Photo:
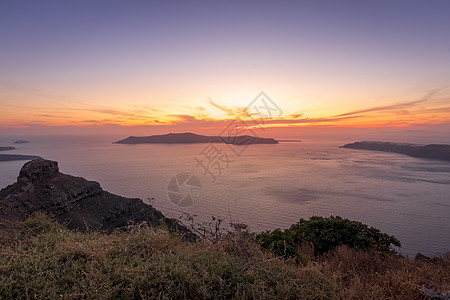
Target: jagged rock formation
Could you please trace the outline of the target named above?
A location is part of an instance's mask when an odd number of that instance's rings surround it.
[[[132,136],[122,140],[121,140],[114,143],[121,144],[135,144],[152,143],[175,144],[207,143],[221,143],[237,145],[264,144],[278,144],[278,141],[272,138],[264,138],[253,136],[246,135],[238,136],[205,136],[192,133],[170,133],[170,134],[147,136],[140,137]]]
[[[67,223],[68,228],[83,230],[89,229],[109,231],[126,226],[131,222],[137,223],[146,222],[152,226],[167,225],[169,229],[184,234],[190,238],[195,237],[186,227],[176,224],[175,220],[167,218],[160,212],[139,199],[127,198],[112,194],[103,190],[99,183],[82,178],[59,173],[58,162],[41,159],[28,162],[21,168],[17,182],[5,188],[0,191],[0,226],[4,226],[12,221],[22,220],[35,211],[41,211],[54,216],[56,220],[62,223]]]
[[[384,142],[368,141],[364,141],[344,145],[343,148],[361,149],[368,150],[374,150],[378,151],[391,152],[403,154],[414,157],[423,158],[445,160],[450,161],[450,145],[441,145],[437,144],[423,145],[412,144],[402,143]]]

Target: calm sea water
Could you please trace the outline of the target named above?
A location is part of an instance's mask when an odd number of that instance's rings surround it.
[[[220,163],[223,172],[219,175],[213,170],[218,179],[214,183],[193,158],[202,158],[200,154],[208,144],[182,145],[120,145],[111,143],[115,138],[103,137],[35,137],[29,139],[31,143],[16,145],[17,150],[2,153],[32,154],[59,161],[61,172],[100,182],[105,190],[127,197],[137,197],[147,201],[153,197],[152,204],[167,216],[177,218],[185,214],[196,215],[194,219],[198,222],[208,221],[211,216],[228,217],[227,221],[247,223],[253,231],[286,228],[300,219],[315,215],[324,216],[337,215],[366,223],[399,238],[404,246],[400,249],[404,254],[413,255],[419,252],[429,255],[450,250],[450,162],[420,159],[397,154],[338,148],[345,143],[281,143],[277,145],[251,145],[238,156],[232,151],[243,151],[239,146],[214,145],[228,155],[229,164],[227,169],[224,158]],[[190,172],[200,179],[202,186],[201,198],[192,206],[182,209],[170,201],[167,192],[167,186],[172,177],[180,172]],[[14,182],[22,165],[22,162],[0,162],[0,188]],[[0,136],[0,146],[11,145],[13,139]]]

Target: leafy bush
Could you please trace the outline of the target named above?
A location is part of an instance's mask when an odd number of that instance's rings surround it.
[[[301,253],[297,249],[304,244],[312,244],[315,255],[320,255],[333,251],[338,245],[345,245],[353,249],[363,251],[377,251],[386,253],[391,251],[391,244],[395,246],[401,246],[400,242],[395,237],[382,233],[378,229],[371,227],[359,222],[332,216],[328,218],[313,216],[309,220],[301,219],[300,221],[284,231],[277,229],[271,232],[267,231],[257,235],[257,240],[264,249],[278,256],[286,257],[294,257],[302,261]]]

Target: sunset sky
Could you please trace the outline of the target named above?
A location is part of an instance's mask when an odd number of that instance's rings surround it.
[[[283,112],[266,120],[267,132],[282,137],[300,137],[304,134],[319,134],[336,128],[343,134],[350,132],[387,132],[447,136],[450,131],[450,0],[411,1],[133,1],[0,1],[0,134],[56,134],[111,133],[129,135],[190,131],[208,134],[218,133],[263,90]]]

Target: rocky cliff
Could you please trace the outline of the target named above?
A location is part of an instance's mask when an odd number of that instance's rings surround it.
[[[437,144],[423,145],[400,143],[386,142],[366,141],[362,141],[344,145],[343,148],[361,149],[368,150],[382,151],[387,152],[391,152],[403,154],[414,157],[422,158],[433,159],[445,160],[450,161],[450,145],[443,145]]]
[[[168,226],[169,230],[184,234],[193,239],[194,235],[186,228],[178,224],[172,219],[167,218],[160,212],[139,199],[127,198],[112,194],[102,189],[99,183],[82,178],[59,173],[58,162],[42,159],[27,162],[21,169],[16,183],[5,188],[0,191],[0,226],[5,226],[12,221],[22,220],[35,211],[41,211],[54,216],[56,220],[62,223],[67,223],[68,228],[84,231],[88,229],[110,231],[127,226],[130,222],[135,223],[146,222],[150,225],[157,226],[164,224]]]

